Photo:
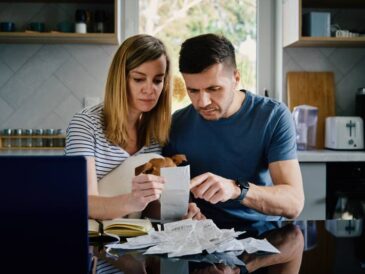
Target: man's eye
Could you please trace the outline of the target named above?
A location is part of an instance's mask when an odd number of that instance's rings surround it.
[[[220,90],[220,87],[211,87],[207,90],[212,91],[216,91]]]
[[[196,93],[200,91],[196,89],[195,89],[188,89],[188,92],[191,93]]]

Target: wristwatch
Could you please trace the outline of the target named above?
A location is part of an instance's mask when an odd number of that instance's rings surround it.
[[[249,183],[248,181],[243,179],[244,178],[239,178],[235,180],[236,185],[240,188],[241,191],[240,194],[235,200],[241,202],[245,197],[249,189]]]

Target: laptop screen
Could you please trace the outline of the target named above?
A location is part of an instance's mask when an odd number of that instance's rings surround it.
[[[88,273],[87,196],[87,182],[86,161],[85,157],[53,156],[0,156],[0,186],[1,192],[0,207],[2,243],[2,259],[6,268],[9,268],[10,273],[25,273],[29,272],[40,273]],[[17,261],[17,264],[4,263]]]

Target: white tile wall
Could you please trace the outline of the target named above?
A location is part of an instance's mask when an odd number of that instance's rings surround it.
[[[95,96],[103,98],[106,77],[116,46],[82,45],[54,45],[50,44],[32,45],[2,44],[0,48],[0,128],[61,128],[65,129],[73,114],[82,108],[82,101],[85,96]]]

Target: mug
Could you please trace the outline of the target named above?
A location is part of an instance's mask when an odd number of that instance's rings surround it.
[[[34,31],[40,32],[44,32],[45,30],[45,24],[42,22],[31,22],[29,25],[31,30]]]
[[[74,24],[70,22],[65,21],[63,22],[58,23],[58,31],[66,33],[70,33],[74,32]]]
[[[15,23],[13,22],[0,22],[0,31],[5,32],[14,32],[15,30]]]

